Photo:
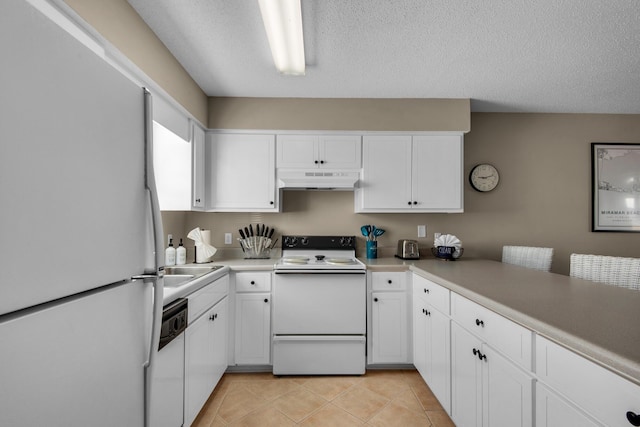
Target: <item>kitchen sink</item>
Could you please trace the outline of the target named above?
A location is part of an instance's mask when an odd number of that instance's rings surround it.
[[[199,276],[222,268],[222,266],[217,265],[213,266],[175,266],[165,267],[165,275],[188,275]]]
[[[182,285],[194,279],[195,277],[194,275],[186,274],[174,274],[166,275],[165,273],[164,280],[164,287],[177,287]]]
[[[165,267],[164,283],[164,287],[168,288],[181,286],[201,276],[219,269],[224,266],[216,265],[214,266],[177,266]]]

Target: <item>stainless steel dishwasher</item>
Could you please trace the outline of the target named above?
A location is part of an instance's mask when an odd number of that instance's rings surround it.
[[[188,300],[183,297],[164,307],[158,351],[152,369],[150,405],[150,427],[179,427],[183,425],[184,402],[184,371],[185,331],[187,324]]]

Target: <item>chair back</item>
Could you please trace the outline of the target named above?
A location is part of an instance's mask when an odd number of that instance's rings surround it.
[[[501,262],[526,267],[532,269],[549,272],[551,269],[552,260],[554,248],[538,247],[516,246],[503,246],[502,258]]]
[[[633,258],[583,254],[574,254],[570,255],[570,276],[583,279],[636,290],[640,290],[640,258]]]

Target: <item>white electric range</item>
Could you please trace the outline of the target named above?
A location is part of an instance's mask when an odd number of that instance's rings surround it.
[[[282,257],[274,267],[275,276],[273,291],[273,374],[278,375],[315,375],[364,374],[366,361],[366,266],[355,257],[355,236],[283,236],[283,248]]]

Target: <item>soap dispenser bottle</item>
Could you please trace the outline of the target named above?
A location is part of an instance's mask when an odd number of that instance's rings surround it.
[[[180,239],[179,245],[177,249],[176,250],[176,265],[182,265],[186,264],[186,249],[183,245],[182,239]]]
[[[170,238],[169,241],[169,245],[165,251],[165,266],[171,266],[175,265],[176,261],[176,250],[173,245],[172,240],[174,239]]]

